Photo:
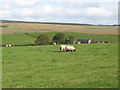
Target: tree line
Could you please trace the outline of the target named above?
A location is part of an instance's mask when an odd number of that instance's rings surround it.
[[[35,42],[35,44],[40,45],[47,45],[51,43],[55,43],[54,42],[58,44],[73,44],[73,43],[75,39],[73,36],[71,36],[65,37],[67,36],[63,33],[57,33],[56,35],[52,37],[52,41],[50,41],[50,36],[47,34],[42,34],[38,36]]]

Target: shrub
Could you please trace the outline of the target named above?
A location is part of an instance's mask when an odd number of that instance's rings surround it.
[[[59,33],[57,34],[53,37],[53,41],[59,44],[65,43],[65,35],[63,33]]]
[[[45,45],[49,44],[50,38],[49,40],[49,35],[47,34],[40,34],[42,35],[38,36],[36,42],[35,40],[35,44],[41,45]]]
[[[69,44],[73,44],[73,43],[75,39],[73,36],[69,36],[68,38],[69,40]]]
[[[73,44],[73,43],[75,39],[73,36],[67,36],[69,37],[65,39],[65,44]]]

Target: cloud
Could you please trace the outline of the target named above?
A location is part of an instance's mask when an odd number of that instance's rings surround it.
[[[19,16],[25,17],[29,16],[28,17],[30,16],[36,18],[45,18],[43,19],[48,18],[54,18],[52,19],[58,18],[62,18],[60,17],[65,18],[63,17],[68,18],[77,18],[81,16],[83,14],[79,11],[81,10],[72,9],[64,8],[57,8],[52,6],[52,5],[47,4],[43,6],[43,7],[35,9],[30,8],[26,8],[22,9],[19,13],[20,13]]]
[[[4,10],[9,10],[10,9],[10,5],[6,3],[4,4],[2,4],[1,9]]]
[[[94,2],[95,3],[91,2],[86,2],[82,0],[71,0],[67,1],[63,3],[65,5],[63,6],[72,7],[77,8],[75,7],[80,8],[83,7],[81,8],[92,7],[100,7],[99,4]]]
[[[39,12],[39,14],[43,15],[44,16],[49,16],[47,17],[52,16],[58,16],[59,14],[60,9],[58,8],[56,8],[51,5],[50,5],[46,4],[48,5],[43,6]]]
[[[72,18],[70,19],[76,18],[80,18],[81,15],[82,17],[82,12],[80,10],[72,9],[64,9],[62,12],[63,17],[68,18]]]
[[[7,19],[11,17],[11,12],[8,10],[2,10],[0,14],[0,19],[6,19],[7,17]]]
[[[31,16],[35,14],[35,11],[29,8],[25,8],[21,10],[20,13],[21,16]]]
[[[38,1],[39,0],[13,0],[15,4],[16,5],[22,7],[32,6],[36,4]]]
[[[112,16],[112,12],[111,12],[107,10],[103,7],[98,7],[100,8],[95,7],[97,8],[93,7],[89,7],[91,8],[87,8],[86,13],[85,12],[86,16],[88,16],[92,18],[107,18],[111,16]]]
[[[108,2],[108,3],[113,2],[119,2],[119,0],[95,0],[94,2],[103,2],[103,3]],[[89,0],[91,2],[93,2],[93,1],[94,0]],[[87,1],[88,1],[88,0],[84,0]]]
[[[2,5],[0,7],[1,11],[0,12],[0,19],[6,19],[11,18],[12,12],[11,8],[9,3],[2,3]]]
[[[29,21],[32,20],[33,21],[34,20],[38,20],[38,18],[40,18],[45,21],[46,20],[51,19],[52,22],[52,19],[59,18],[60,17],[61,9],[59,8],[54,7],[51,5],[47,4],[42,7],[35,9],[37,8],[32,9],[34,8],[22,8],[18,11],[15,13],[14,14],[15,17],[22,18],[20,17],[25,18],[26,18],[25,21],[28,17]],[[30,19],[31,18],[33,19]]]
[[[49,17],[47,18],[52,17],[50,18],[55,18],[59,17],[61,13],[61,9],[56,7],[52,7],[54,6],[47,4],[42,7],[37,9],[36,12],[36,16],[39,17],[43,17],[41,18]]]

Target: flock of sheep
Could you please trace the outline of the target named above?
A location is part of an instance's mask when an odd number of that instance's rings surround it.
[[[64,52],[72,51],[70,52],[74,51],[75,53],[76,50],[74,46],[62,45],[60,47],[60,51],[66,51]]]
[[[75,53],[76,49],[74,46],[69,46],[71,45],[67,46],[69,45],[61,45],[60,47],[60,51],[64,51],[65,52],[72,51],[70,52],[74,51]],[[7,45],[6,46],[6,47],[10,47],[13,46],[9,44]],[[55,43],[54,45],[56,45]]]
[[[11,47],[13,45],[9,44],[7,45],[5,46],[7,47]]]

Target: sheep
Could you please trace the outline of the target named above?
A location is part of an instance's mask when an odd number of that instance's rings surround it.
[[[11,47],[13,45],[10,44],[8,45],[5,46],[7,47]]]
[[[81,44],[81,42],[77,42],[77,44]]]
[[[60,47],[60,51],[65,51],[66,45],[61,45]]]
[[[11,47],[10,43],[8,46]]]
[[[54,45],[56,45],[55,41],[53,44]]]
[[[70,52],[74,51],[75,53],[76,50],[74,46],[66,46],[65,49],[66,53],[68,51],[72,51]]]
[[[7,48],[9,45],[6,45]]]

